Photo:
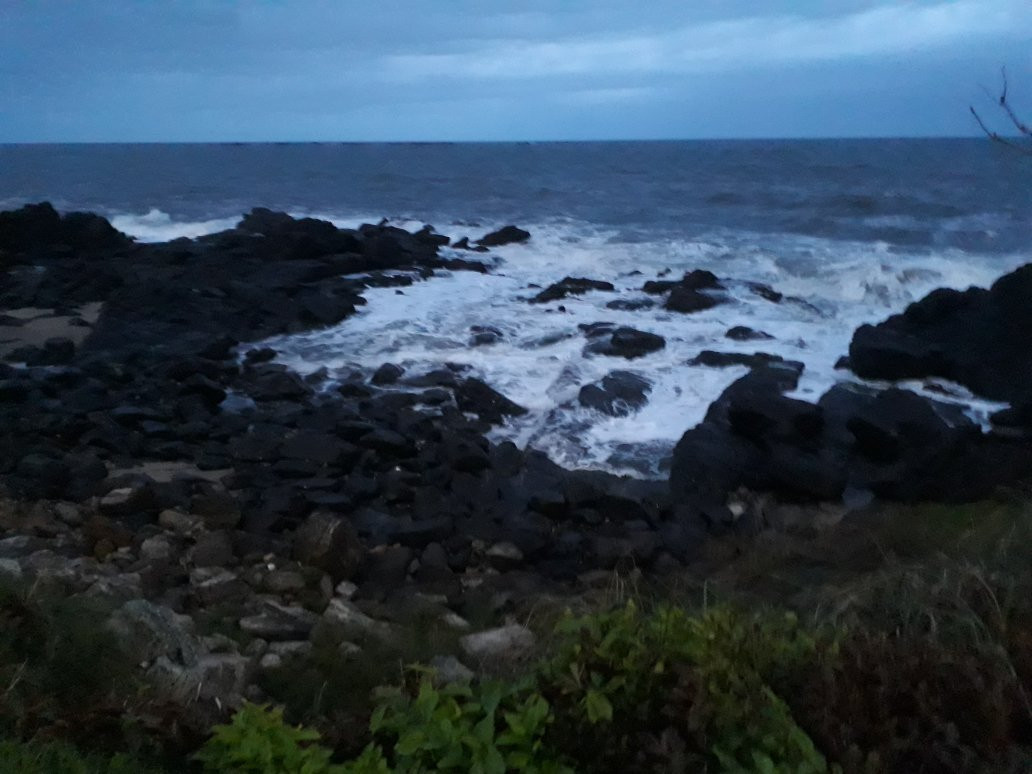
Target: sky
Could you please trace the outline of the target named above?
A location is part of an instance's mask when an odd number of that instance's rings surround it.
[[[1028,0],[854,0],[741,2],[734,0],[226,0],[0,0],[0,142],[365,141],[654,139],[973,135],[979,132],[966,108],[973,103],[1002,128],[989,93],[998,90],[1000,66],[1007,66],[1015,107],[1032,117],[1032,2]]]

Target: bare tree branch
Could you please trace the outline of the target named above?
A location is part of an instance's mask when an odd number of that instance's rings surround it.
[[[1025,136],[1032,136],[1032,129],[1020,120],[1013,110],[1007,99],[1008,84],[1005,66],[1001,71],[1003,85],[1001,94],[999,100],[999,104],[1008,116],[1018,131]]]
[[[998,101],[998,105],[1018,131],[1019,135],[1026,137],[1032,137],[1032,127],[1024,123],[1017,115],[1008,100],[1008,80],[1005,66],[1001,71],[1002,87]],[[985,122],[973,106],[969,106],[969,110],[974,117],[982,131],[992,140],[1026,155],[1032,155],[1032,147],[1013,141],[1002,136],[997,132],[989,128]]]

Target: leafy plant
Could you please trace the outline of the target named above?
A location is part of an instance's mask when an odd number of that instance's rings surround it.
[[[215,726],[211,738],[195,756],[207,771],[234,774],[333,774],[344,770],[330,763],[331,751],[317,744],[320,734],[314,730],[291,726],[284,721],[282,709],[247,703],[236,713],[228,724]]]
[[[423,675],[414,695],[403,688],[382,690],[369,727],[380,745],[366,749],[367,764],[390,759],[394,772],[445,771],[467,771],[482,774],[503,774],[508,771],[548,774],[570,771],[544,746],[543,737],[551,718],[551,710],[546,700],[534,691],[531,679],[508,683],[490,681],[471,685],[465,682],[436,686],[429,675]],[[386,752],[375,757],[380,749]]]

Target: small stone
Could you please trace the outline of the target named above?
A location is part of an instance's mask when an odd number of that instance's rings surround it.
[[[165,509],[159,514],[158,521],[159,525],[165,529],[184,535],[188,535],[202,528],[203,524],[203,520],[199,517],[191,514],[186,514],[174,509]]]
[[[345,599],[350,599],[357,593],[358,587],[355,583],[346,580],[341,582],[335,587],[334,592],[336,595]]]
[[[143,541],[140,546],[139,551],[141,558],[153,561],[167,559],[172,556],[173,551],[173,547],[168,539],[163,536],[154,536]]]
[[[17,560],[6,558],[0,558],[0,580],[17,582],[21,580],[23,576],[21,567]]]
[[[235,498],[227,492],[218,490],[199,494],[194,496],[191,502],[191,512],[201,517],[208,529],[233,529],[238,525],[241,519],[241,512]]]
[[[430,662],[430,666],[434,671],[436,680],[441,683],[446,684],[471,681],[474,677],[474,672],[452,656],[434,656]]]
[[[153,491],[147,486],[141,485],[133,487],[124,487],[113,489],[102,497],[98,504],[99,510],[106,515],[113,516],[122,516],[145,510],[153,504]]]
[[[318,619],[314,613],[296,605],[287,606],[268,601],[261,613],[243,618],[238,623],[244,632],[270,640],[295,640],[308,636]]]
[[[193,593],[201,604],[209,606],[216,605],[238,600],[248,596],[250,591],[246,584],[232,572],[220,567],[194,569],[190,574],[190,583]]]
[[[364,552],[358,536],[350,522],[325,511],[316,511],[305,519],[294,535],[293,546],[293,556],[299,562],[324,570],[336,581],[347,580],[356,573],[361,564]]]
[[[266,653],[261,658],[259,662],[259,667],[264,670],[269,670],[276,669],[282,666],[283,661],[282,657],[274,653]]]
[[[467,631],[471,628],[471,624],[464,618],[453,611],[448,611],[441,616],[442,622],[454,629],[462,631]]]
[[[330,602],[323,614],[324,621],[343,628],[349,631],[371,636],[380,640],[388,640],[393,638],[394,630],[390,624],[373,619],[361,611],[352,603],[339,597],[335,597]]]
[[[263,582],[263,586],[267,591],[278,594],[303,590],[306,584],[303,576],[297,572],[286,570],[274,570],[266,575]]]
[[[54,505],[54,513],[61,521],[70,526],[78,526],[82,524],[84,520],[81,510],[75,503],[59,502]]]
[[[467,656],[480,660],[510,660],[525,654],[532,649],[535,643],[535,636],[529,629],[516,623],[505,626],[473,633],[460,638],[460,646]]]
[[[312,652],[313,646],[311,642],[307,640],[297,640],[293,641],[271,642],[268,647],[268,652],[273,653],[284,659],[299,658],[305,657]]]
[[[199,535],[196,543],[190,553],[190,558],[195,567],[219,567],[231,564],[234,560],[234,553],[232,540],[229,534],[225,532],[207,532]]]
[[[493,544],[486,552],[485,556],[490,564],[498,569],[510,569],[518,566],[522,564],[524,559],[523,552],[513,543],[506,541]]]

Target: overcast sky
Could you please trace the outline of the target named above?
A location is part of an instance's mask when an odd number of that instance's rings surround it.
[[[981,87],[996,88],[999,65],[1007,64],[1017,104],[1032,107],[1032,0],[833,1],[645,0],[253,0],[0,0],[0,142],[91,141],[406,140],[502,140],[953,135],[977,133],[966,108],[971,101],[990,102]]]

